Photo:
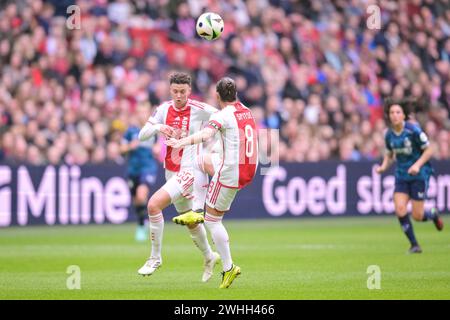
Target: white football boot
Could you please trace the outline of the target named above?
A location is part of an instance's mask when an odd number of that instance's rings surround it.
[[[162,264],[162,259],[159,257],[150,257],[145,263],[138,271],[138,275],[139,274],[143,276],[148,276],[154,273]]]
[[[206,282],[210,279],[213,274],[213,270],[215,266],[220,260],[220,256],[217,252],[213,252],[212,254],[212,258],[209,260],[205,260],[204,265],[204,271],[202,277],[202,282]]]

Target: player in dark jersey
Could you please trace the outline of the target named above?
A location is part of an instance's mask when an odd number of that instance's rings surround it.
[[[148,229],[145,225],[145,220],[147,216],[147,203],[150,192],[150,187],[156,183],[157,163],[153,155],[152,149],[156,141],[155,137],[146,141],[139,141],[138,137],[140,129],[146,122],[150,114],[150,106],[146,104],[139,104],[136,115],[132,116],[131,124],[124,134],[121,146],[121,152],[128,154],[127,168],[128,182],[133,199],[134,210],[137,215],[137,227],[135,237],[136,241],[146,241],[148,238]]]
[[[411,246],[409,250],[410,253],[421,253],[422,251],[414,234],[413,228],[407,210],[408,201],[411,200],[412,206],[412,215],[415,221],[433,221],[436,227],[440,232],[443,228],[443,222],[436,209],[426,210],[424,206],[429,178],[433,174],[433,170],[429,161],[433,152],[431,148],[426,134],[417,123],[409,121],[409,108],[410,102],[407,100],[396,101],[388,99],[385,104],[384,112],[390,127],[385,135],[385,142],[387,150],[382,163],[376,170],[379,173],[383,173],[390,167],[394,160],[394,156],[397,163],[395,174],[395,181],[394,200],[395,212],[400,222],[402,228],[410,242]]]

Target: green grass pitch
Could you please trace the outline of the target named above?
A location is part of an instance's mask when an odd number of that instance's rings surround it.
[[[423,254],[407,255],[408,244],[395,217],[379,217],[261,220],[224,220],[230,236],[233,259],[242,268],[242,273],[228,290],[219,289],[221,265],[216,266],[216,272],[208,283],[201,283],[202,257],[193,244],[185,227],[175,225],[166,217],[163,248],[163,266],[150,277],[139,277],[136,270],[142,265],[149,253],[149,243],[139,244],[134,241],[134,224],[95,226],[16,227],[0,230],[0,299],[132,299],[169,300],[188,299],[200,300],[209,299],[225,300],[242,299],[283,300],[318,299],[450,299],[450,240],[449,231],[437,232],[432,223],[414,223],[416,235],[424,250]],[[69,265],[78,265],[81,271],[81,290],[67,290],[66,282],[69,276],[66,272]],[[381,290],[368,290],[367,285],[367,268],[371,265],[378,265],[381,270]],[[446,228],[450,228],[450,219],[445,216]]]

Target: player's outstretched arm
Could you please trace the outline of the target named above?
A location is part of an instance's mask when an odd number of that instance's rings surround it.
[[[149,139],[158,132],[162,133],[166,138],[174,137],[175,133],[175,129],[167,125],[162,124],[154,123],[148,120],[144,127],[140,130],[138,137],[140,141],[144,141]]]
[[[147,121],[147,122],[144,126],[140,131],[138,137],[140,141],[144,141],[149,139],[150,138],[159,131],[161,124],[154,124],[149,121]]]
[[[380,174],[388,170],[394,161],[393,152],[389,151],[384,155],[384,156],[382,164],[376,168],[376,172]]]
[[[214,136],[217,131],[218,130],[210,127],[206,127],[199,132],[178,140],[179,139],[176,139],[172,138],[166,141],[166,144],[171,147],[176,148],[181,148],[188,145],[192,145],[197,144],[208,141],[210,139]]]

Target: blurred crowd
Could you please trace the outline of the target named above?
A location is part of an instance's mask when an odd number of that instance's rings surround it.
[[[241,100],[252,109],[260,129],[279,129],[279,144],[267,143],[282,161],[297,162],[337,159],[355,161],[380,158],[384,151],[384,132],[386,128],[382,105],[386,97],[412,97],[419,102],[414,117],[423,127],[435,147],[434,159],[450,159],[450,0],[335,0],[311,1],[289,0],[187,0],[71,0],[15,0],[0,3],[0,161],[27,162],[36,165],[48,164],[125,163],[120,151],[122,135],[134,114],[138,104],[144,103],[153,108],[169,98],[168,73],[184,68],[183,56],[169,61],[163,47],[154,44],[145,51],[129,30],[133,28],[160,29],[169,36],[170,41],[204,48],[221,62],[221,69],[209,59],[199,59],[196,67],[189,70],[193,77],[193,96],[215,106],[215,82],[225,74],[235,78]],[[225,22],[225,30],[220,39],[207,43],[195,34],[195,18],[205,11],[220,13]],[[66,8],[75,3],[81,11],[81,28],[68,28]],[[376,3],[381,9],[380,29],[367,24],[367,6]]]

